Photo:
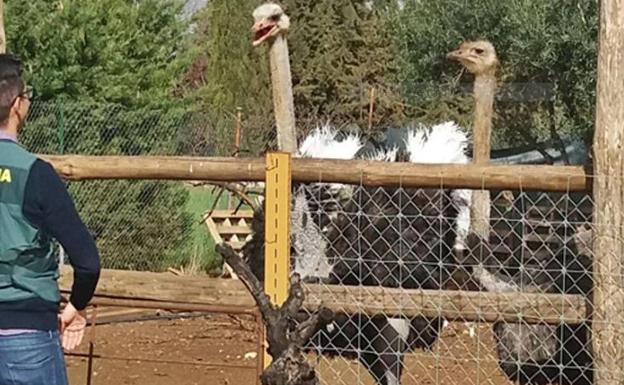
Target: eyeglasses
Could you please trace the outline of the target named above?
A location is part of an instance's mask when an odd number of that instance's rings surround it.
[[[32,87],[27,85],[22,92],[17,96],[22,97],[23,97],[29,100],[31,100],[34,96],[34,90]]]
[[[10,105],[10,106],[14,106],[13,105],[18,98],[24,98],[30,101],[33,99],[34,95],[34,89],[30,86],[26,85],[28,86],[25,86],[21,93],[16,96],[12,101]]]

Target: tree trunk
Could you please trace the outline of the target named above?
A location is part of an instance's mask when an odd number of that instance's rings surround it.
[[[246,263],[241,258],[229,245],[222,243],[216,246],[216,251],[220,253],[228,264],[233,268],[254,298],[261,312],[267,332],[268,352],[272,358],[271,364],[266,368],[261,376],[261,384],[266,385],[318,385],[319,381],[314,368],[307,360],[303,352],[303,347],[314,334],[332,320],[334,314],[326,308],[322,307],[315,313],[298,323],[294,322],[303,308],[305,296],[299,275],[295,273],[290,279],[288,294],[283,303],[279,306],[272,303],[269,297],[263,290],[263,285],[253,274]]]
[[[594,227],[596,236],[593,243],[594,257],[593,271],[595,282],[593,297],[594,309],[592,324],[593,350],[595,361],[595,384],[600,385],[624,384],[624,329],[621,324],[624,317],[624,285],[623,281],[624,235],[624,155],[623,151],[624,141],[624,0],[603,0],[601,4],[598,65],[596,120],[594,139]]]
[[[4,22],[4,1],[0,0],[0,53],[6,53],[6,38]]]

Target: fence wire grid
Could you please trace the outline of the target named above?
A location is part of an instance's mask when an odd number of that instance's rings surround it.
[[[357,185],[320,183],[306,184],[294,183],[291,223],[292,269],[302,274],[307,282],[355,287],[361,293],[378,286],[409,289],[481,291],[515,293],[519,301],[530,294],[550,293],[590,297],[594,283],[592,275],[592,197],[582,192],[554,193],[519,191],[491,191],[490,239],[476,243],[468,236],[469,212],[455,190],[435,189],[372,187]],[[399,314],[338,313],[333,323],[315,335],[307,346],[315,359],[322,384],[382,384],[386,385],[433,384],[592,384],[593,374],[589,321],[530,324],[523,320],[512,322],[513,313],[494,323],[457,316],[449,323],[442,314],[432,318],[403,316],[421,305],[403,301],[386,304],[399,309]],[[217,199],[211,190],[191,187],[179,182],[145,181],[87,181],[68,184],[78,208],[97,241],[106,268],[161,271],[169,267],[197,263],[220,265],[213,253],[214,243],[199,218]],[[224,155],[227,145],[210,140],[215,128],[209,115],[173,112],[129,111],[121,107],[34,103],[21,140],[32,152],[53,154],[126,155]],[[332,298],[334,307],[353,307],[342,298]],[[228,129],[233,131],[236,115],[231,115]],[[261,248],[254,248],[255,256],[262,259]]]
[[[207,210],[227,208],[230,197],[227,192],[221,194],[211,186],[192,186],[188,183],[164,181],[97,180],[67,183],[79,212],[95,239],[105,268],[158,271],[182,267],[194,272],[205,271],[219,273],[221,261],[214,251],[214,243],[201,219]],[[181,155],[204,156],[231,155],[235,150],[234,142],[236,115],[190,112],[173,108],[161,109],[129,109],[118,105],[73,103],[60,101],[34,101],[30,109],[28,119],[19,141],[31,151],[38,154],[119,155]]]
[[[486,241],[469,235],[470,205],[458,198],[471,190],[438,189],[373,187],[327,183],[293,183],[291,222],[291,271],[298,272],[308,284],[351,286],[355,294],[371,294],[372,287],[411,289],[481,291],[512,294],[522,303],[529,294],[565,294],[590,298],[592,288],[592,197],[586,193],[559,193],[526,191],[490,190],[490,236]],[[560,322],[542,320],[532,322],[519,318],[519,314],[481,314],[465,305],[455,308],[450,323],[443,314],[433,318],[407,316],[423,306],[421,297],[397,295],[396,299],[383,295],[385,302],[373,311],[362,308],[359,314],[347,314],[354,307],[352,297],[311,298],[312,302],[324,300],[338,310],[334,322],[317,333],[308,344],[309,351],[314,354],[322,384],[550,384],[592,384],[593,376],[589,320],[567,320],[562,309]],[[262,258],[258,249],[253,247],[246,250],[248,259]],[[560,301],[545,307],[561,307]],[[384,313],[384,308],[393,308],[390,314]],[[493,315],[498,321],[489,322]],[[565,306],[578,306],[571,302]]]

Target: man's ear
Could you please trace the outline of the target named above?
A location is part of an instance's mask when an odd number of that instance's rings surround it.
[[[18,119],[18,129],[20,129],[25,123],[27,112],[28,111],[23,111],[24,108],[23,103],[25,103],[24,99],[21,97],[17,97],[14,102],[11,108],[11,112],[9,116],[10,118],[11,114],[14,114]]]
[[[22,98],[20,97],[16,97],[13,102],[13,103],[10,108],[10,115],[13,114],[14,114],[19,116],[21,107],[21,103],[23,103]]]

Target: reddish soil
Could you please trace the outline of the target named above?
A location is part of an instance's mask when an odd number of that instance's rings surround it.
[[[256,385],[256,372],[257,336],[255,332],[255,324],[251,318],[219,315],[184,319],[134,322],[97,326],[94,353],[103,357],[94,360],[92,385]],[[511,384],[502,375],[495,361],[492,336],[488,325],[479,325],[474,336],[470,336],[465,324],[450,324],[431,352],[417,351],[407,356],[402,385]],[[375,385],[370,376],[357,362],[338,359],[329,359],[312,355],[310,359],[316,361],[323,385]],[[67,362],[71,385],[86,385],[87,359],[79,357],[68,357]],[[89,344],[83,343],[79,353],[87,353]],[[170,361],[169,363],[153,362],[158,360]]]

